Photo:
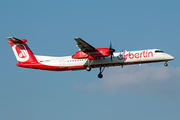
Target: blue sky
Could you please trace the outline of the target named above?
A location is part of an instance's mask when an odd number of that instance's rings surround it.
[[[1,51],[0,88],[0,119],[5,120],[18,120],[22,119],[31,120],[54,120],[59,119],[70,120],[74,119],[81,120],[108,120],[112,119],[117,120],[121,119],[126,120],[138,119],[139,120],[150,120],[154,119],[161,120],[179,120],[180,116],[179,112],[180,110],[180,66],[179,62],[180,26],[180,1],[176,0],[145,0],[135,0],[137,1],[128,0],[124,1],[120,0],[90,0],[92,1],[79,0],[73,1],[49,0],[1,0],[0,9],[0,36],[1,42],[0,47]],[[109,47],[110,41],[113,43],[113,47],[116,51],[129,50],[138,50],[156,48],[161,49],[175,57],[175,60],[168,62],[169,66],[165,68],[162,63],[157,63],[142,65],[125,66],[124,68],[116,67],[106,68],[103,74],[103,79],[99,80],[97,76],[99,69],[94,69],[90,72],[82,71],[55,72],[20,68],[16,66],[17,61],[10,46],[5,38],[11,36],[28,40],[27,44],[36,55],[68,56],[73,54],[78,51],[74,37],[80,37],[95,47]]]

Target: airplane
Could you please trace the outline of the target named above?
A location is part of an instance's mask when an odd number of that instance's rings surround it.
[[[77,43],[77,46],[81,49],[78,51],[73,55],[72,56],[58,57],[49,56],[35,55],[33,53],[27,45],[26,42],[28,41],[25,39],[18,39],[14,37],[8,37],[5,39],[8,39],[8,43],[10,44],[18,62],[17,66],[21,67],[38,69],[56,71],[60,71],[79,70],[86,69],[87,71],[91,71],[91,68],[99,68],[100,70],[98,77],[101,78],[104,76],[102,74],[106,66],[107,67],[115,66],[119,66],[123,67],[125,65],[139,64],[148,63],[161,62],[165,61],[164,66],[168,66],[167,62],[174,59],[174,57],[170,55],[159,49],[152,49],[133,51],[127,51],[127,50],[120,52],[116,52],[115,54],[115,49],[112,48],[111,42],[109,48],[96,48],[92,46],[80,38],[74,38]]]

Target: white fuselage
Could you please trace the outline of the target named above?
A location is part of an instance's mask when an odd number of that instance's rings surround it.
[[[158,49],[149,49],[147,50],[132,51],[118,52],[114,53],[112,59],[112,61],[110,57],[100,57],[92,60],[84,59],[73,59],[72,56],[60,57],[55,57],[45,56],[35,55],[36,58],[38,62],[44,65],[50,66],[54,66],[62,68],[67,68],[63,70],[86,69],[84,68],[89,65],[88,64],[93,67],[104,67],[126,65],[133,64],[137,64],[154,62],[158,62],[172,60],[174,59],[174,57]]]

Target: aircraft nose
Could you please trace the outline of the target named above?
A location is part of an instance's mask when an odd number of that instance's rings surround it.
[[[172,58],[170,59],[174,60],[174,58],[175,57],[171,56]]]
[[[169,54],[169,59],[172,60],[174,60],[174,57],[170,55]]]

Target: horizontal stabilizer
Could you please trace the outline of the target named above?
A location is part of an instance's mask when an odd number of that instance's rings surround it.
[[[15,43],[22,43],[27,41],[23,41],[14,37],[8,37],[5,39],[7,39],[12,42]]]

